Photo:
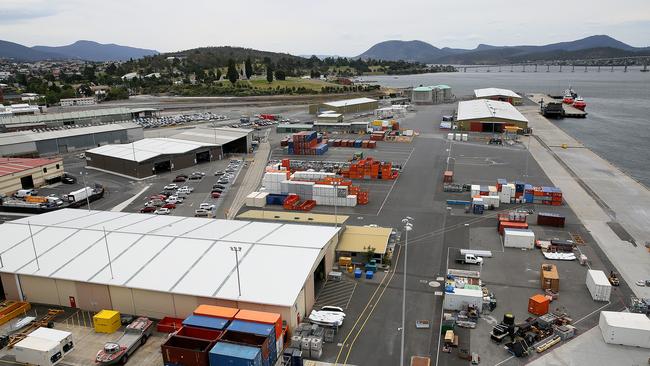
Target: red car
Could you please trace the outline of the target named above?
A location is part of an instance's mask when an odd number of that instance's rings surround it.
[[[158,199],[160,200],[164,200],[168,197],[164,195],[153,195],[149,197],[150,200],[154,200]]]
[[[172,181],[175,182],[185,182],[187,178],[186,178],[183,176],[178,176]]]
[[[177,208],[176,207],[176,204],[172,203],[168,203],[164,205],[163,204],[162,208],[173,209]]]
[[[140,213],[152,213],[156,211],[157,207],[145,207],[140,210]]]
[[[211,194],[212,198],[219,198],[221,194],[218,192],[212,192]]]

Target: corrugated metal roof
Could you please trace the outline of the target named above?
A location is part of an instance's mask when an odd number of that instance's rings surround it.
[[[385,254],[392,230],[389,228],[378,227],[352,226],[348,225],[341,236],[337,247],[337,251],[361,253],[366,252],[368,246],[375,248],[375,253],[380,254]]]
[[[602,311],[600,316],[603,317],[608,325],[616,327],[634,329],[650,331],[650,319],[644,314],[624,312]]]
[[[511,90],[496,88],[484,88],[482,89],[478,89],[474,90],[475,96],[478,98],[490,97],[495,96],[504,96],[516,98],[520,98],[522,97]]]
[[[204,143],[186,140],[171,138],[148,138],[125,144],[116,144],[106,145],[89,150],[89,153],[132,161],[142,162],[161,155],[165,155],[182,154],[202,147],[215,146],[219,146],[212,143]]]
[[[244,137],[245,137],[254,131],[250,129],[228,128],[193,128],[195,129],[184,130],[180,133],[171,136],[172,138],[203,143],[211,143],[220,146]]]
[[[279,221],[303,223],[326,224],[334,225],[337,220],[339,224],[345,223],[350,217],[346,215],[335,215],[308,213],[276,211],[255,210],[249,210],[237,216],[238,219],[251,219],[275,221]]]
[[[7,117],[0,120],[0,124],[7,125],[22,123],[43,123],[64,120],[79,119],[108,116],[113,115],[130,114],[131,110],[128,108],[117,107],[119,108],[110,108],[87,110],[83,110],[71,112],[56,113],[33,115],[19,116]]]
[[[458,106],[457,121],[474,120],[479,120],[485,118],[495,118],[513,121],[528,122],[528,120],[513,106],[510,103],[498,101],[479,99],[480,100],[463,101],[459,102]]]
[[[371,98],[364,97],[360,98],[359,98],[343,100],[328,102],[322,104],[332,107],[338,107],[349,106],[367,103],[377,102],[377,100]]]
[[[64,138],[83,135],[131,129],[140,129],[143,127],[131,122],[126,122],[124,123],[115,123],[85,127],[73,128],[66,128],[50,131],[40,132],[24,131],[4,133],[0,134],[0,146],[9,145],[20,143],[40,141],[59,138]]]
[[[0,253],[4,264],[0,272],[20,274],[197,296],[283,306],[293,305],[322,250],[339,230],[329,226],[302,225],[194,218],[114,212],[64,209],[0,224]],[[239,262],[242,297],[238,296],[237,279],[234,254],[229,248],[233,246],[241,247]],[[27,223],[30,222],[41,269],[37,268]],[[109,247],[113,276],[110,271],[106,245]],[[291,265],[283,265],[287,258],[291,258]],[[104,227],[107,233],[106,243],[103,234]]]
[[[51,164],[53,163],[62,162],[62,158],[45,159],[47,158],[0,158],[0,176],[8,175],[20,172],[42,166]]]
[[[413,91],[418,92],[430,92],[432,91],[432,87],[420,86],[422,87],[417,87],[413,89]]]

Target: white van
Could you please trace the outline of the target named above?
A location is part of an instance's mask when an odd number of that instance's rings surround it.
[[[15,195],[16,198],[24,198],[27,196],[36,194],[36,191],[33,189],[20,189],[22,190],[18,190]]]

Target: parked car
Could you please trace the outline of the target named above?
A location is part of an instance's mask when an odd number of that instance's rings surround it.
[[[215,188],[211,190],[211,193],[216,193],[214,192],[221,194],[223,193],[223,190],[218,188]]]
[[[214,184],[212,187],[212,189],[223,189],[227,188],[223,185],[216,183],[218,184]]]
[[[176,208],[176,204],[174,203],[167,203],[160,208],[162,208],[171,209],[169,210],[174,209]]]
[[[159,195],[152,195],[148,198],[151,200],[160,199],[158,200],[163,200],[167,198],[167,195],[161,194],[157,194]]]
[[[140,208],[140,213],[151,213],[156,211],[156,207],[152,206],[148,206],[141,209]]]
[[[198,209],[196,210],[195,211],[195,217],[209,217],[209,211],[208,211],[204,209]]]
[[[192,173],[192,175],[196,175],[205,176],[205,172],[196,171]]]
[[[168,208],[164,208],[162,207],[154,211],[154,214],[159,215],[169,215],[171,212],[172,211]]]
[[[163,189],[166,190],[175,190],[179,187],[177,186],[179,185],[171,183],[173,184],[166,185]]]
[[[221,194],[222,193],[216,192],[212,192],[211,194],[212,198],[216,198],[214,199],[220,198]]]
[[[201,203],[199,207],[201,209],[209,210],[213,210],[215,207],[215,205],[210,203]]]
[[[229,183],[229,179],[223,178],[220,179],[216,182],[219,184],[227,184]]]
[[[61,178],[61,182],[65,184],[75,184],[77,181],[77,179],[73,176],[66,173],[65,172]]]
[[[199,175],[194,175],[194,174],[189,177],[189,180],[200,180],[204,177],[203,176]]]
[[[214,176],[220,176],[224,174],[226,173],[223,171],[215,171]]]
[[[188,186],[183,186],[178,189],[180,192],[181,190],[184,191],[188,191],[190,193],[194,191],[194,187]]]
[[[182,177],[186,179],[189,177],[187,174],[178,174],[177,177]]]
[[[174,178],[173,182],[184,182],[188,179],[182,176],[178,176]]]

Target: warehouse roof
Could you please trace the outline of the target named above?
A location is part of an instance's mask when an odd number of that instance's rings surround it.
[[[131,110],[127,108],[118,107],[116,108],[110,108],[87,110],[83,110],[71,112],[55,113],[7,117],[0,120],[0,124],[7,125],[21,123],[43,123],[63,120],[84,119],[114,115],[120,115],[122,114],[130,116]]]
[[[172,293],[283,306],[293,305],[321,252],[338,231],[334,227],[166,216],[113,212],[63,209],[52,212],[4,223],[0,227],[0,253],[4,265],[0,270],[4,272]],[[238,297],[237,280],[232,246],[242,247],[239,262],[242,296]],[[30,223],[40,268],[36,264],[28,223]],[[286,262],[287,258],[291,259],[290,265],[278,265]],[[106,245],[111,257],[109,266]]]
[[[87,152],[100,155],[132,161],[142,162],[161,155],[176,154],[183,154],[202,147],[217,146],[211,143],[202,143],[191,141],[172,138],[146,138],[132,143],[122,144],[114,144],[101,146],[87,151]]]
[[[9,145],[28,142],[41,141],[59,138],[66,138],[76,136],[123,130],[126,129],[140,129],[143,127],[131,122],[125,122],[123,123],[113,123],[102,125],[98,125],[86,127],[78,127],[64,128],[42,132],[24,131],[4,133],[0,134],[0,146]]]
[[[250,129],[230,128],[227,127],[223,128],[197,128],[185,130],[178,134],[171,136],[172,138],[203,143],[211,143],[220,146],[236,140],[245,137],[254,131]]]
[[[348,225],[342,234],[337,247],[337,251],[361,253],[367,251],[367,247],[375,248],[375,253],[380,254],[386,253],[388,244],[392,230],[392,228],[360,226],[352,226]]]
[[[304,213],[277,211],[254,210],[249,210],[237,216],[238,219],[261,220],[278,221],[320,224],[333,224],[338,221],[339,225],[345,223],[349,218],[349,216],[343,215],[330,215],[326,214]]]
[[[474,90],[475,95],[477,98],[481,98],[495,96],[504,96],[516,98],[520,98],[522,97],[511,90],[496,88],[484,88],[482,89],[478,89]]]
[[[47,158],[0,158],[0,177],[20,172],[31,169],[50,164],[63,161],[61,158],[45,159]]]
[[[338,113],[323,113],[316,116],[319,118],[338,118],[342,116],[342,114]]]
[[[413,91],[420,92],[428,92],[432,91],[432,87],[421,86],[413,89]]]
[[[459,102],[458,106],[457,121],[476,120],[486,118],[495,118],[514,121],[528,122],[528,120],[513,106],[509,103],[505,102],[482,99],[466,101]]]
[[[624,312],[602,311],[601,313],[601,317],[605,318],[606,322],[610,325],[615,327],[637,329],[643,330],[650,331],[650,319],[646,315],[637,313]]]
[[[377,102],[377,100],[371,98],[364,97],[360,98],[359,98],[343,100],[328,102],[322,104],[332,107],[340,107],[356,105],[368,103]]]

